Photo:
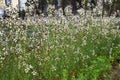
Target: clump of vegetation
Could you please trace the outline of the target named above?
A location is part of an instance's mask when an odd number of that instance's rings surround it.
[[[111,72],[112,67],[111,63],[120,58],[119,56],[120,54],[120,33],[119,29],[113,27],[116,27],[114,23],[109,20],[101,19],[103,20],[96,20],[92,18],[89,19],[82,22],[82,21],[77,24],[70,22],[65,23],[67,24],[58,24],[54,23],[46,24],[30,25],[26,23],[25,25],[23,24],[17,25],[14,23],[8,23],[4,25],[4,28],[1,24],[0,31],[0,79],[3,80],[9,80],[7,79],[16,80],[48,80],[79,80],[77,79],[84,80],[89,80],[87,79],[98,80],[102,76],[107,79],[112,79],[111,75],[110,77],[109,74],[110,70]]]

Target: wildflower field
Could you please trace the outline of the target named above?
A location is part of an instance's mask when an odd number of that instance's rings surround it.
[[[28,22],[20,21],[12,21],[12,18],[7,21],[1,21],[0,24],[0,80],[119,80],[120,78],[120,64],[116,61],[120,59],[120,21],[118,20],[115,21],[111,18],[100,18],[88,17],[90,18],[78,19],[76,18],[65,22],[64,20],[60,21],[61,22],[56,22],[57,20],[49,22],[47,24],[41,21],[36,22],[32,21],[26,21]],[[117,65],[117,75],[112,71],[114,65]]]

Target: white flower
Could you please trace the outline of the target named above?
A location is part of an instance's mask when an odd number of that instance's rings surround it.
[[[26,68],[25,71],[25,73],[28,73],[30,69],[31,68]]]
[[[35,71],[33,71],[32,74],[35,75],[38,73]]]
[[[0,30],[0,36],[4,35],[3,34],[2,30],[1,32]]]
[[[29,68],[32,69],[34,67],[31,65],[29,65]]]

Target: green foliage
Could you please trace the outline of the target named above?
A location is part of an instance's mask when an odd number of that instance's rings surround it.
[[[97,80],[102,76],[108,76],[109,71],[111,70],[111,66],[110,62],[114,59],[119,58],[120,48],[120,32],[116,29],[111,28],[111,25],[114,26],[114,23],[103,23],[102,20],[97,22],[98,21],[95,22],[90,19],[85,23],[81,25],[77,26],[73,25],[75,24],[69,23],[66,25],[61,25],[63,24],[58,25],[56,24],[42,25],[32,26],[34,25],[27,26],[25,25],[21,26],[17,26],[13,24],[12,27],[8,26],[2,27],[0,27],[1,31],[0,40],[0,74],[0,80],[9,80],[7,79],[16,80],[78,80]]]
[[[63,74],[62,79],[63,80],[67,80],[68,78],[68,74],[66,69],[64,69],[62,73]]]
[[[111,70],[112,67],[111,66],[110,62],[109,62],[108,58],[105,57],[103,56],[99,56],[99,57],[97,57],[97,58],[91,61],[90,65],[85,68],[86,68],[80,71],[78,75],[80,80],[98,80],[100,76],[99,76],[104,74],[104,75],[109,75],[107,74],[108,71]],[[105,74],[106,73],[106,74]]]

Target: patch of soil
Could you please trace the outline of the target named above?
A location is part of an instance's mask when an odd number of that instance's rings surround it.
[[[99,80],[120,80],[120,63],[119,62],[115,62],[110,65],[112,65],[112,69],[106,76],[102,75],[100,76]]]
[[[120,63],[113,63],[112,65],[112,69],[110,73],[110,75],[112,78],[112,80],[120,80]]]

